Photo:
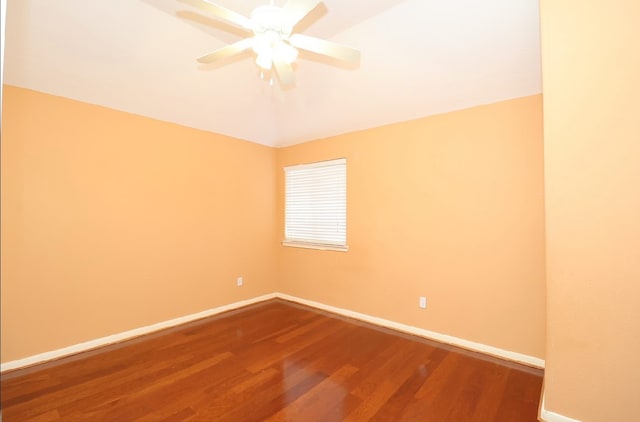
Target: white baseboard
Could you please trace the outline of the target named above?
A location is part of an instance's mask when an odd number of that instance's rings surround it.
[[[570,418],[550,411],[543,409],[542,408],[540,416],[540,419],[545,422],[580,422],[579,420]]]
[[[443,334],[352,311],[304,299],[281,293],[273,293],[218,307],[197,313],[146,326],[55,350],[0,364],[0,372],[16,369],[79,353],[126,340],[163,329],[168,328],[200,319],[245,306],[275,298],[279,298],[380,326],[445,343],[527,365],[539,368],[544,368],[545,363],[543,359],[498,348]],[[548,422],[575,422],[573,419],[547,419]],[[546,413],[556,415],[551,412]]]
[[[544,422],[582,422],[578,420],[570,418],[554,412],[549,411],[545,409],[545,392],[543,391],[540,407],[540,412],[539,419]]]
[[[543,369],[545,365],[545,361],[539,358],[515,352],[513,352],[487,345],[427,330],[364,314],[296,297],[281,293],[275,293],[276,297],[334,313],[384,327],[448,344],[490,355],[504,359]]]
[[[0,372],[16,369],[83,352],[103,346],[119,342],[167,328],[190,322],[256,303],[275,298],[275,293],[269,294],[250,299],[232,303],[193,314],[130,330],[116,334],[81,343],[55,350],[0,364]]]

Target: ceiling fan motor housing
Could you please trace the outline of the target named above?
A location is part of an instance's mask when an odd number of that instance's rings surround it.
[[[284,17],[283,9],[279,7],[271,5],[264,5],[253,10],[251,14],[251,19],[254,24],[253,32],[257,35],[272,31],[278,34],[281,39],[287,39],[291,34],[292,30],[291,26],[286,24]]]

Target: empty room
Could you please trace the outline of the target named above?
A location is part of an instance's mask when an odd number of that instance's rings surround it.
[[[640,1],[436,0],[2,0],[0,421],[470,421],[623,422],[640,420],[640,305]]]

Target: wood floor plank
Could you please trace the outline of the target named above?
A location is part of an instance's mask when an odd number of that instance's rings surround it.
[[[409,345],[404,354],[395,354],[381,365],[375,367],[366,367],[366,372],[370,375],[361,381],[353,391],[355,395],[361,398],[363,402],[355,411],[348,415],[346,420],[353,421],[370,420],[393,395],[399,389],[404,385],[414,372],[428,363],[429,356],[434,349],[426,348],[421,344],[415,344]]]
[[[382,405],[376,413],[371,419],[371,421],[377,421],[381,422],[393,420],[400,415],[415,396],[418,390],[427,383],[428,378],[433,374],[433,369],[439,365],[449,352],[440,348],[435,348],[429,355],[427,363],[419,366],[415,369],[411,377],[387,400]]]
[[[447,420],[468,420],[473,418],[479,400],[483,391],[483,386],[485,386],[490,372],[486,369],[486,361],[470,368],[465,382],[463,383],[455,400],[455,404],[450,410],[447,416]]]
[[[481,395],[474,410],[474,417],[478,420],[496,421],[499,408],[501,405],[502,398],[505,393],[507,380],[511,369],[507,367],[498,364],[485,362],[483,365],[487,379],[487,381],[481,385]]]
[[[347,379],[357,372],[358,368],[348,365],[342,366],[329,377],[289,404],[267,420],[269,422],[287,421],[296,420],[303,420],[313,414],[313,419],[318,420],[336,420],[336,419],[325,416],[332,411],[335,416],[336,408],[339,410],[339,415],[341,421],[345,410],[345,398],[350,394],[347,390],[340,387]]]
[[[280,300],[272,300],[92,351],[29,368],[3,373],[0,379],[3,422],[40,421],[230,421],[408,421],[535,421],[542,380],[542,371],[484,356]]]
[[[505,390],[501,400],[501,404],[496,415],[496,421],[515,422],[525,420],[526,415],[536,411],[538,407],[539,390],[532,389],[528,382],[526,374],[516,371],[510,371]]]
[[[287,368],[283,368],[280,380],[272,385],[266,387],[256,393],[251,400],[243,403],[226,413],[218,416],[216,420],[222,422],[251,421],[263,421],[274,415],[290,403],[292,403],[328,377],[326,374],[309,370],[303,366],[297,367],[291,365]]]

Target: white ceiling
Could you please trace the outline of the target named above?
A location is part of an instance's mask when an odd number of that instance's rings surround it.
[[[257,68],[249,53],[220,64],[202,66],[194,59],[241,38],[243,31],[205,16],[189,5],[173,0],[8,0],[4,83],[14,85],[273,146],[289,145],[314,139],[533,94],[541,93],[539,21],[538,0],[326,0],[296,27],[296,32],[329,39],[361,50],[361,63],[347,68],[306,53],[296,61],[296,85],[288,89],[273,87],[259,78]],[[268,0],[216,0],[218,4],[247,15],[258,5],[268,4]],[[276,0],[276,5],[282,5],[287,0]]]

